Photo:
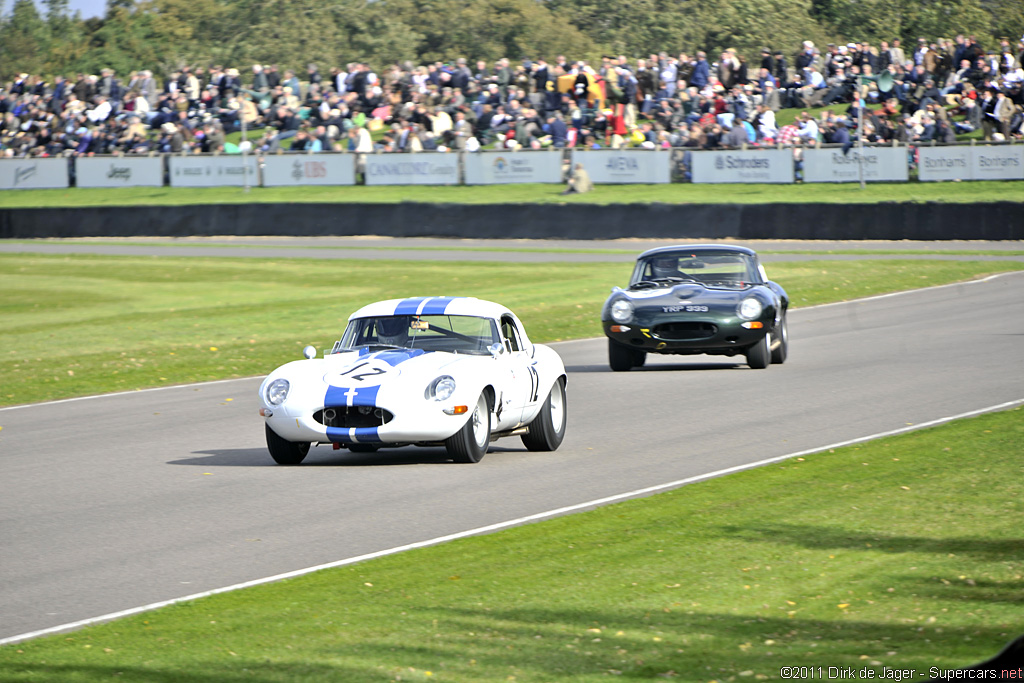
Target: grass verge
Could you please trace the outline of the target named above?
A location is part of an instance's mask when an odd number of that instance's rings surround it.
[[[174,206],[198,204],[283,203],[389,203],[414,202],[469,204],[619,204],[627,203],[702,204],[762,204],[785,203],[869,204],[884,202],[929,202],[952,203],[1024,202],[1024,183],[1016,181],[979,181],[966,183],[873,183],[863,192],[856,183],[842,184],[752,185],[735,184],[599,185],[591,192],[581,195],[563,196],[561,185],[525,184],[494,186],[353,186],[349,187],[253,188],[247,194],[242,188],[224,187],[196,188],[140,188],[23,190],[0,192],[0,208],[127,206]]]
[[[919,680],[988,658],[1023,630],[1024,559],[1020,555],[1024,484],[1020,444],[1024,442],[1024,411],[1019,408],[896,437],[795,459],[580,514],[192,602],[77,631],[0,648],[0,679],[14,683],[120,680],[200,683],[302,681],[516,681],[520,682],[638,680],[726,681],[779,679],[781,667],[852,667],[858,678]]]
[[[344,260],[195,258],[14,254],[0,254],[0,318],[0,376],[6,379],[0,392],[0,406],[150,387],[263,374],[287,360],[299,358],[306,343],[322,349],[340,337],[350,313],[370,301],[416,295],[464,295],[499,301],[519,313],[533,341],[544,342],[601,335],[598,312],[613,285],[624,285],[632,269],[629,263],[536,264],[489,262],[460,263]],[[1024,262],[860,260],[856,261],[814,261],[772,264],[768,272],[788,290],[794,306],[805,306],[969,279],[993,273],[1024,269]]]

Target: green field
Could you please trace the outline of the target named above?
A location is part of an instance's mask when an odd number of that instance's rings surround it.
[[[0,647],[0,679],[8,683],[122,681],[167,683],[448,681],[471,683],[497,681],[527,683],[668,680],[709,682],[779,680],[782,667],[848,667],[894,681],[893,670],[914,669],[913,681],[988,658],[1024,630],[1024,569],[1020,521],[1024,508],[1024,410],[1017,408],[918,432],[798,458],[597,510],[186,603],[73,632]]]
[[[524,263],[466,263],[268,258],[195,258],[14,254],[0,254],[0,315],[5,323],[0,330],[0,406],[141,388],[264,374],[283,362],[299,358],[303,346],[310,343],[322,350],[340,337],[349,314],[362,305],[380,299],[420,295],[466,295],[499,301],[518,312],[534,342],[600,336],[599,310],[612,286],[625,284],[632,269],[629,263],[530,264]],[[804,306],[974,278],[998,272],[1024,269],[1024,262],[857,260],[772,263],[768,273],[786,288],[795,307]]]

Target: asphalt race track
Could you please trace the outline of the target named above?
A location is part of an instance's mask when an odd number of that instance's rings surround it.
[[[1024,272],[975,282],[794,311],[790,315],[791,348],[788,363],[754,372],[737,359],[698,356],[654,359],[645,368],[622,374],[608,371],[603,338],[554,345],[569,368],[567,438],[557,453],[529,453],[515,440],[498,441],[479,465],[446,463],[443,450],[409,448],[365,456],[316,447],[301,467],[277,467],[266,452],[255,393],[260,380],[247,379],[0,409],[0,639],[550,511],[774,457],[822,447],[1024,399]]]

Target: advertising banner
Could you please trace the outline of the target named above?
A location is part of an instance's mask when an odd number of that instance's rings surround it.
[[[558,151],[518,151],[482,151],[464,153],[465,184],[548,183],[558,183],[562,182],[561,155]]]
[[[1024,179],[1024,146],[1018,145],[997,145],[987,146],[977,145],[972,148],[972,180],[1017,180]]]
[[[922,146],[917,149],[918,156],[918,177],[920,181],[935,181],[970,180],[973,174],[972,153],[972,148],[967,146],[943,147]]]
[[[243,156],[236,155],[202,156],[186,156],[174,155],[168,157],[170,185],[176,187],[243,186],[247,183],[252,186],[259,185],[259,173],[257,159],[251,155],[246,158],[247,164],[243,165]]]
[[[410,153],[365,154],[365,181],[367,185],[442,185],[459,183],[459,155],[454,153],[422,152]]]
[[[23,158],[0,159],[0,189],[31,189],[64,188],[69,187],[69,162],[67,158],[32,158]]]
[[[355,185],[355,154],[318,153],[316,154],[295,154],[269,155],[264,158],[263,167],[263,186],[344,185]]]
[[[828,183],[859,182],[863,165],[863,179],[867,182],[905,182],[909,180],[907,149],[888,147],[863,147],[863,157],[855,146],[844,154],[841,148],[817,149],[803,149],[803,182],[824,182]]]
[[[594,184],[619,184],[623,183],[640,184],[669,183],[671,179],[671,153],[667,150],[624,149],[620,150],[574,150],[572,154],[572,167],[581,162]]]
[[[697,183],[794,183],[794,168],[793,153],[792,149],[736,149],[738,150],[692,152],[691,159],[692,182]]]
[[[117,187],[159,187],[164,185],[163,160],[160,156],[102,156],[100,157],[79,157],[75,159],[76,186],[84,188]]]

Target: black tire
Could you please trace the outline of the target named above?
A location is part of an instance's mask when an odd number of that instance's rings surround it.
[[[445,440],[445,446],[449,454],[456,463],[477,463],[483,458],[487,451],[490,442],[491,422],[490,406],[485,394],[481,394],[472,411],[465,425],[454,435]]]
[[[265,425],[266,436],[266,440],[269,452],[276,463],[283,465],[297,465],[301,463],[308,453],[310,446],[310,442],[291,442],[284,439],[278,435],[267,425]]]
[[[531,451],[554,451],[559,447],[564,437],[566,422],[565,378],[561,377],[556,381],[548,395],[542,408],[538,414],[528,426],[528,432],[521,436],[522,443]]]
[[[646,358],[646,353],[642,351],[637,351],[609,339],[608,342],[608,351],[609,365],[612,370],[617,372],[622,371],[627,371],[635,367],[639,367],[643,365]]]
[[[371,453],[375,452],[379,449],[378,445],[362,443],[354,443],[348,445],[348,450],[355,453]]]
[[[746,361],[750,368],[755,369],[762,369],[767,368],[770,363],[771,355],[769,345],[768,335],[767,334],[746,351]]]
[[[785,314],[782,318],[773,336],[772,343],[774,347],[771,351],[771,364],[780,364],[784,363],[788,356],[788,345],[789,341],[788,328]]]

